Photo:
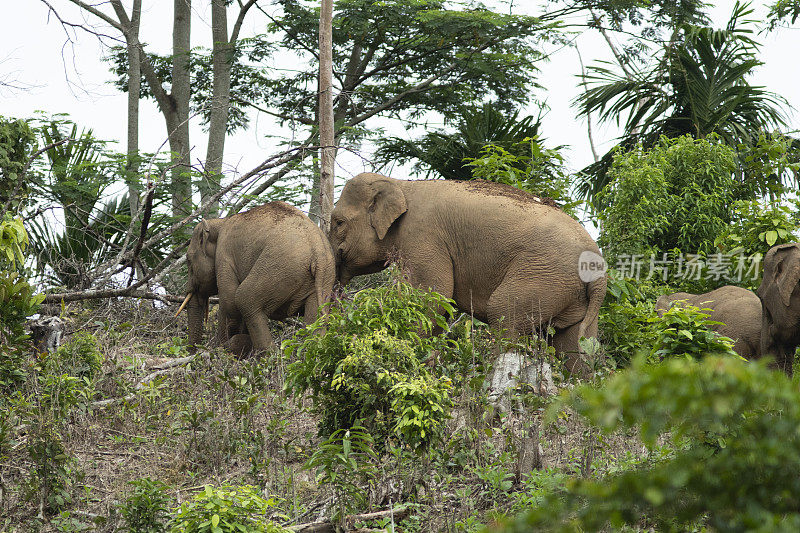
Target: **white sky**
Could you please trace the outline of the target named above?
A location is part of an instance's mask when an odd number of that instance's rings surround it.
[[[0,81],[27,87],[22,91],[0,86],[0,116],[26,118],[41,110],[49,114],[66,113],[81,127],[91,127],[98,138],[117,141],[116,150],[125,151],[126,95],[113,88],[107,63],[101,61],[104,50],[95,37],[80,31],[68,34],[40,0],[14,1],[13,15],[0,16]],[[575,48],[567,47],[554,51],[549,62],[541,64],[540,82],[546,90],[536,92],[535,97],[548,103],[550,110],[544,119],[542,132],[548,145],[568,145],[566,156],[570,169],[579,169],[592,160],[584,119],[577,120],[570,102],[579,93],[578,77],[580,69]],[[759,58],[766,63],[749,82],[762,85],[786,98],[794,108],[800,109],[800,69],[797,65],[800,52],[800,28],[784,28],[759,38],[763,44]],[[278,150],[274,141],[265,136],[279,132],[275,120],[264,114],[255,114],[250,128],[229,138],[226,143],[226,166],[241,173],[249,170]],[[141,40],[152,45],[151,50],[168,54],[171,40],[171,2],[145,0]],[[141,101],[140,149],[145,152],[155,151],[165,143],[166,131],[163,118],[151,101]],[[575,38],[586,65],[599,58],[610,59],[609,48],[598,32],[585,32]],[[192,46],[210,45],[209,3],[195,1],[195,16],[192,29]],[[63,18],[71,22],[82,22],[101,27],[93,16],[83,14],[65,0],[51,0]],[[363,159],[344,155],[338,159],[337,179],[343,179],[370,168]],[[594,137],[600,155],[614,145],[617,131],[614,127],[599,127],[594,120]],[[730,15],[734,1],[716,2],[711,15],[717,27],[723,26]],[[205,158],[205,133],[197,126],[192,130],[193,162]],[[253,11],[242,35],[253,34],[264,21],[264,17]],[[790,111],[790,129],[800,130],[798,111]],[[755,2],[758,16],[764,16],[766,1]],[[542,1],[525,5],[531,13],[546,2]],[[394,126],[391,130],[392,135],[408,135],[403,128]],[[367,122],[371,126],[387,126],[386,121]],[[397,168],[393,177],[404,178],[403,169]]]

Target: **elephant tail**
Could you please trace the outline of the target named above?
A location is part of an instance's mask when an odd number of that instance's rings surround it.
[[[312,258],[310,267],[312,276],[314,280],[315,291],[318,305],[322,306],[330,300],[335,279],[335,267],[330,262],[320,258],[315,255]]]
[[[587,283],[586,287],[588,302],[586,313],[579,327],[579,337],[593,337],[597,335],[597,331],[599,311],[605,297],[607,286],[607,277],[604,275],[596,279]]]

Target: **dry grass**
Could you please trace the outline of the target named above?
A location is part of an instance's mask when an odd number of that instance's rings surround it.
[[[75,407],[59,425],[66,453],[75,458],[70,516],[98,531],[116,531],[124,526],[119,510],[132,490],[129,482],[146,477],[166,482],[174,506],[182,502],[205,484],[252,484],[283,500],[284,521],[311,521],[330,513],[331,488],[318,485],[313,474],[302,467],[319,442],[311,407],[283,394],[285,363],[277,352],[260,359],[239,360],[218,350],[203,352],[187,367],[178,367],[137,392],[132,388],[152,367],[184,355],[185,324],[172,317],[173,310],[153,308],[151,304],[121,299],[90,307],[71,306],[66,313],[70,332],[89,331],[98,338],[105,359],[101,375],[94,380],[95,400],[123,397],[134,392],[134,399],[99,407]],[[398,531],[453,531],[464,529],[471,516],[490,521],[490,511],[513,509],[516,490],[533,490],[516,479],[512,488],[496,491],[479,474],[497,470],[503,479],[513,475],[525,427],[540,417],[540,410],[511,414],[503,420],[486,421],[485,399],[480,391],[463,390],[456,399],[457,406],[446,433],[448,439],[433,456],[400,464],[388,457],[381,466],[381,477],[370,496],[374,506],[403,502],[415,504],[414,513]],[[632,436],[601,437],[575,416],[564,415],[557,424],[541,431],[544,467],[571,475],[591,475],[630,455],[641,455],[641,447]],[[0,531],[69,530],[37,517],[41,510],[21,490],[34,465],[26,453],[26,435],[23,430],[1,462]],[[283,325],[275,336],[277,342],[294,332],[294,325]]]

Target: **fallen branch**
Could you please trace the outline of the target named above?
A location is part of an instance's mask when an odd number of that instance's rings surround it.
[[[368,521],[389,518],[393,518],[393,520],[399,520],[406,517],[410,512],[410,508],[402,506],[396,508],[387,510],[355,515],[349,515],[345,517],[345,522],[350,523]],[[332,521],[323,521],[289,526],[286,529],[299,533],[335,533],[336,528]]]
[[[171,360],[151,368],[154,371],[138,381],[134,387],[135,391],[141,390],[150,382],[160,376],[172,373],[181,370],[185,370],[184,366],[194,360],[202,352],[194,355]],[[99,407],[103,407],[120,402],[126,402],[136,398],[136,393],[134,392],[122,397],[108,399],[92,402],[92,406]]]

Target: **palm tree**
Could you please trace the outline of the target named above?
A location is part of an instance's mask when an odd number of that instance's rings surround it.
[[[783,106],[788,105],[785,99],[758,86],[749,84],[746,79],[762,62],[757,59],[758,43],[751,37],[753,21],[746,19],[753,11],[748,5],[737,2],[725,29],[720,30],[688,24],[680,25],[674,39],[662,47],[659,60],[653,66],[641,68],[631,66],[628,73],[621,74],[605,66],[594,66],[586,77],[590,88],[575,100],[580,116],[598,112],[601,121],[617,120],[627,114],[619,147],[626,150],[640,143],[646,148],[653,146],[662,135],[673,137],[688,134],[698,139],[714,133],[731,146],[753,145],[760,133],[786,125]],[[612,161],[613,149],[601,159],[583,170],[577,188],[579,194],[591,201],[608,184],[607,171]]]
[[[390,138],[383,142],[376,153],[376,160],[379,166],[384,166],[394,163],[404,163],[414,161],[413,170],[427,177],[440,176],[446,179],[464,180],[473,178],[472,169],[465,160],[480,157],[482,149],[487,145],[491,144],[502,148],[516,156],[530,156],[530,146],[521,142],[528,138],[534,138],[538,136],[541,123],[540,117],[535,118],[531,116],[519,118],[519,111],[510,115],[503,115],[494,104],[486,103],[479,107],[466,106],[460,109],[455,120],[457,131],[450,133],[440,131],[429,133],[415,141],[398,138]]]

